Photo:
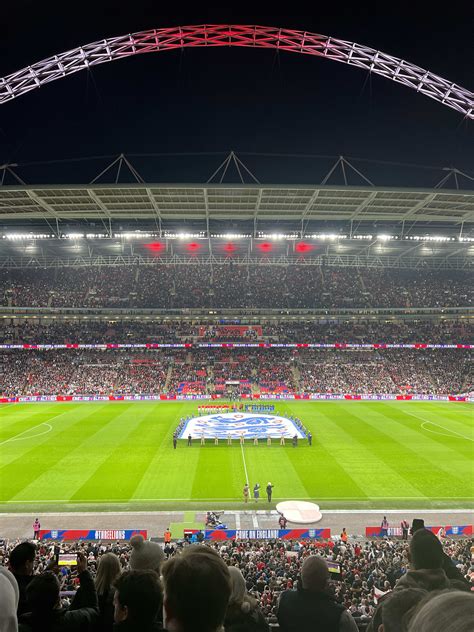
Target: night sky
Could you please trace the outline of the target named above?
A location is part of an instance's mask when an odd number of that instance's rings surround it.
[[[0,106],[0,161],[16,163],[102,155],[177,152],[237,152],[262,182],[319,182],[332,160],[306,160],[245,156],[245,152],[295,154],[342,155],[380,161],[456,167],[474,176],[473,125],[458,113],[399,84],[346,65],[319,58],[261,50],[221,48],[211,50],[197,49],[139,56],[106,64],[59,81]],[[438,11],[432,3],[335,3],[327,10],[322,3],[287,3],[292,12],[250,10],[244,4],[234,3],[231,9],[202,3],[202,10],[187,11],[178,4],[137,0],[129,2],[34,2],[18,0],[1,4],[0,77],[46,57],[95,40],[153,28],[204,23],[260,24],[310,31],[364,44],[414,63],[472,90],[474,86],[474,14],[471,1]],[[225,156],[217,155],[153,160],[137,157],[132,160],[146,181],[204,182]],[[107,164],[105,160],[19,169],[27,182],[89,181]],[[414,173],[395,166],[354,163],[378,183],[434,185],[443,174],[420,169]]]

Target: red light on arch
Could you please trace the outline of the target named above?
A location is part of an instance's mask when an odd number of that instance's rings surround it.
[[[314,248],[314,246],[305,242],[297,242],[295,246],[295,251],[299,253],[304,253],[302,254],[312,251]]]
[[[186,245],[186,249],[190,252],[195,252],[199,251],[202,247],[202,245],[196,242],[192,242]]]
[[[258,244],[257,245],[258,249],[263,253],[267,253],[272,251],[273,249],[273,244],[269,242],[263,242]]]
[[[230,243],[226,243],[223,247],[224,252],[229,255],[234,253],[237,249],[235,245],[233,243],[229,242]]]
[[[157,253],[163,252],[165,249],[165,244],[161,242],[153,242],[145,244],[145,248],[151,252],[156,254]]]

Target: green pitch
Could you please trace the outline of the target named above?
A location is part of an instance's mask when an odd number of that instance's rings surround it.
[[[209,444],[202,448],[196,440],[190,448],[183,439],[174,451],[172,444],[172,433],[181,417],[198,413],[196,402],[148,402],[21,404],[0,407],[0,511],[99,509],[221,508],[242,507],[242,490],[247,474],[251,487],[258,481],[263,489],[269,480],[274,484],[274,501],[293,499],[314,499],[324,508],[469,508],[474,507],[474,418],[472,406],[464,403],[394,402],[276,402],[279,414],[299,416],[314,435],[312,448],[300,439],[298,447],[260,444],[241,447],[236,440],[233,446]],[[260,507],[269,506],[265,498],[260,498]]]

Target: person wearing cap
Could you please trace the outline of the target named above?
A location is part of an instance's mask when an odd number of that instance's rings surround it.
[[[130,543],[132,550],[129,563],[132,570],[153,570],[159,575],[161,571],[161,567],[164,561],[165,556],[162,547],[157,543],[150,540],[145,540],[142,534],[136,534],[130,539]]]

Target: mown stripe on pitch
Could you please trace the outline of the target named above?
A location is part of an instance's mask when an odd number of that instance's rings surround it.
[[[31,413],[26,413],[20,418],[12,421],[9,411],[5,411],[0,407],[1,418],[0,433],[0,443],[6,442],[21,433],[36,426],[41,423],[46,422],[62,413],[55,412],[53,406],[42,403],[40,404],[30,404]],[[81,404],[73,404],[70,409],[73,410]]]
[[[20,499],[40,497],[45,491],[53,499],[55,493],[64,497],[69,497],[99,465],[122,440],[123,428],[129,427],[132,414],[139,410],[136,406],[131,411],[129,407],[112,404],[113,414],[107,422],[102,424],[96,432],[89,435],[84,435],[82,442],[51,468],[46,471],[34,482],[23,490],[16,496]],[[96,409],[95,414],[101,414]]]
[[[82,409],[78,404],[78,410],[72,411],[71,424],[62,422],[62,429],[59,433],[54,432],[52,438],[20,455],[12,462],[0,469],[0,479],[2,479],[1,496],[5,501],[15,496],[25,487],[33,482],[49,469],[55,465],[67,455],[78,448],[86,438],[94,434],[103,427],[104,423],[110,421],[116,415],[111,407],[104,406],[91,412],[89,407]],[[85,416],[77,415],[84,410]],[[45,439],[51,435],[44,435]],[[83,459],[88,458],[85,453]]]
[[[336,405],[333,411],[325,407],[324,416],[326,420],[326,428],[322,428],[323,440],[330,451],[337,458],[346,462],[351,474],[369,497],[379,497],[385,493],[388,497],[400,494],[406,490],[407,498],[425,493],[404,476],[380,454],[374,438],[370,436],[364,440],[365,429],[361,427],[359,418],[348,413],[340,406]],[[331,443],[329,446],[330,437],[326,430],[331,428],[332,425],[339,435],[337,444]],[[346,423],[352,416],[353,420],[352,424]]]
[[[157,423],[157,414],[155,409],[147,409],[147,414],[137,420],[122,437],[121,441],[113,451],[109,453],[103,461],[95,470],[71,496],[70,500],[93,498],[97,499],[106,498],[112,501],[116,498],[131,498],[143,474],[156,451],[155,437],[160,427]]]
[[[377,450],[378,457],[389,467],[395,471],[413,487],[424,493],[429,498],[433,495],[442,496],[452,492],[458,488],[462,490],[465,485],[461,479],[453,474],[442,471],[427,459],[417,450],[411,448],[392,437],[388,437],[392,445],[387,444],[387,435],[377,427],[365,421],[359,416],[348,411],[346,406],[345,418],[354,419],[354,425],[360,432],[358,440],[365,445],[370,445],[372,449]],[[349,431],[354,427],[348,424]],[[392,449],[395,444],[397,449]]]
[[[472,442],[462,437],[456,435],[448,436],[450,420],[444,417],[439,413],[435,415],[436,409],[422,411],[415,406],[407,408],[404,415],[400,415],[398,409],[395,413],[396,417],[390,404],[383,403],[384,410],[393,412],[388,416],[394,421],[409,428],[418,435],[442,446],[446,453],[445,458],[447,463],[450,465],[453,459],[458,461],[460,457],[469,463],[473,463],[473,447]],[[432,419],[435,424],[437,423],[446,427],[446,431],[435,425],[430,428],[436,432],[431,432],[422,426],[423,423],[429,424]],[[450,460],[448,452],[453,452]],[[434,463],[439,466],[439,460]],[[454,433],[459,431],[453,428]],[[438,434],[442,432],[446,432],[446,434]]]
[[[199,456],[199,451],[193,447],[188,448],[185,440],[179,440],[176,451],[172,445],[172,436],[181,416],[186,416],[186,410],[190,406],[184,404],[169,410],[158,404],[157,409],[160,415],[161,422],[165,431],[154,455],[135,490],[132,499],[143,497],[151,497],[156,494],[156,490],[161,490],[168,495],[177,498],[190,496]]]

